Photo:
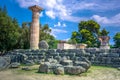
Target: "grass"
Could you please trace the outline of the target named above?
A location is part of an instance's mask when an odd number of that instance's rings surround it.
[[[26,66],[22,65],[20,68],[16,69],[10,69],[3,71],[0,72],[0,80],[120,80],[120,71],[115,68],[110,67],[98,66],[93,66],[85,73],[78,75],[59,75],[49,74],[37,73],[39,66],[39,65],[30,66]],[[31,71],[25,71],[20,69],[23,67],[30,67]]]

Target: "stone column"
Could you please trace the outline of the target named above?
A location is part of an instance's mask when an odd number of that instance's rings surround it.
[[[36,5],[32,6],[28,8],[32,11],[32,22],[30,28],[30,49],[39,49],[38,44],[39,46],[39,11],[40,13],[43,9],[40,7]]]
[[[108,36],[99,36],[98,38],[101,43],[100,48],[105,49],[110,49],[109,43],[110,37]]]

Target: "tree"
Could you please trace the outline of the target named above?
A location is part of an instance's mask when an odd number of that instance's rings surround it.
[[[19,27],[17,20],[15,18],[11,18],[7,13],[7,11],[6,7],[2,8],[1,6],[0,9],[0,51],[4,52],[5,51],[13,50],[14,49],[28,49],[30,46],[29,40],[30,38],[30,32],[29,27],[30,29],[30,23],[28,22],[24,22],[22,23],[22,27]],[[57,46],[58,41],[56,40],[55,40],[54,36],[50,35],[51,29],[50,29],[48,24],[45,24],[44,26],[40,28],[40,41],[42,40],[46,40],[50,46],[50,48],[56,48]]]
[[[100,33],[100,25],[96,22],[92,20],[87,20],[89,21],[81,21],[78,26],[78,31],[76,31],[72,32],[72,36],[71,39],[75,39],[77,42],[78,43],[84,43],[88,45],[88,47],[92,47],[96,46],[96,44],[98,41],[98,39],[97,39]]]
[[[74,39],[69,39],[68,42],[70,44],[76,44],[78,42]]]
[[[20,44],[20,48],[25,49],[29,49],[30,47],[30,31],[29,26],[30,28],[30,23],[28,22],[23,22],[22,25],[21,30],[21,34],[19,44]]]
[[[44,40],[47,41],[48,45],[49,43],[49,48],[52,49],[57,48],[57,43],[59,42],[55,39],[56,38],[49,33],[51,33],[51,29],[50,29],[48,24],[44,24],[46,25],[40,26],[40,41]]]
[[[5,6],[4,8],[1,8],[0,11],[0,51],[5,51],[14,49],[18,47],[16,44],[18,43],[19,35],[20,37],[20,31],[19,33],[20,27],[19,28],[18,23],[16,19],[12,19],[9,15],[8,17],[7,12]]]
[[[100,36],[108,36],[109,32],[104,28],[103,28],[100,33]]]
[[[115,43],[115,45],[114,46],[118,48],[119,46],[120,48],[120,32],[117,32],[113,38],[113,39]]]

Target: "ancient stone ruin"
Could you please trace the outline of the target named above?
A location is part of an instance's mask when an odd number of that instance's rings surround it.
[[[48,49],[49,47],[48,43],[44,40],[42,40],[41,42],[40,40],[39,47],[41,49]]]
[[[22,64],[29,66],[36,64],[39,64],[40,66],[38,70],[38,72],[42,73],[46,73],[63,74],[72,74],[77,75],[75,74],[80,74],[87,71],[90,67],[92,65],[113,66],[111,67],[120,67],[120,48],[112,49],[109,48],[108,45],[109,38],[107,37],[99,37],[99,39],[101,42],[101,48],[84,48],[87,46],[82,44],[82,47],[78,46],[79,48],[83,48],[81,49],[77,49],[72,44],[72,49],[61,49],[61,45],[60,44],[60,49],[49,49],[48,50],[49,46],[45,41],[41,41],[39,44],[39,13],[42,9],[41,7],[34,5],[36,6],[33,6],[29,7],[30,11],[31,9],[33,14],[32,17],[32,23],[30,29],[31,34],[30,37],[30,49],[25,49],[27,50],[21,49],[15,50],[7,52],[5,56],[0,57],[0,70],[1,70],[12,67],[13,68],[17,68]],[[27,68],[21,68],[24,70],[30,70]],[[40,48],[37,46],[40,46],[41,49],[37,49]],[[75,48],[74,50],[73,47]]]
[[[32,21],[30,29],[30,49],[39,49],[38,44],[39,46],[39,12],[43,10],[42,8],[36,5],[34,6],[29,7],[29,8],[32,12]]]
[[[35,50],[30,50],[32,49],[24,50],[16,50],[8,52],[7,55],[3,56],[9,58],[9,61],[7,62],[14,63],[21,63],[27,65],[41,64],[40,65],[38,72],[49,73],[61,74],[65,73],[70,74],[79,74],[85,72],[89,69],[91,65],[96,65],[107,66],[116,67],[120,67],[120,50],[119,48],[113,49],[108,49],[92,48],[88,48],[84,49],[52,49],[45,49],[39,50],[41,49]],[[62,72],[57,72],[60,71]]]
[[[101,36],[98,38],[100,42],[101,43],[100,48],[105,49],[110,49],[109,42],[110,37],[108,36]]]

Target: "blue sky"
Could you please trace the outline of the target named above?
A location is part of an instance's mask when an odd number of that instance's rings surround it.
[[[78,23],[83,20],[87,20],[92,19],[96,21],[101,25],[101,29],[105,28],[110,32],[109,36],[111,37],[110,42],[110,44],[113,44],[113,40],[112,38],[115,34],[116,32],[120,32],[120,4],[119,6],[120,0],[0,0],[0,6],[2,6],[6,5],[8,12],[8,14],[12,17],[17,19],[19,24],[21,25],[22,22],[31,22],[32,14],[30,10],[28,10],[28,7],[34,5],[38,5],[45,9],[41,12],[40,17],[40,21],[42,25],[46,24],[50,24],[49,25],[52,30],[51,34],[55,36],[57,40],[66,40],[70,38],[71,36],[72,31],[77,31],[78,29]]]

